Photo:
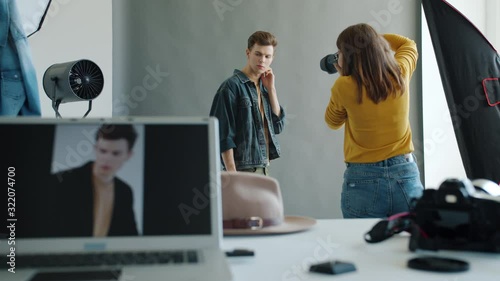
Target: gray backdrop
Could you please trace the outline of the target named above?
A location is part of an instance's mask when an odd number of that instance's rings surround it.
[[[204,116],[208,115],[213,97],[221,82],[230,76],[235,68],[241,69],[246,63],[245,49],[249,35],[258,29],[272,32],[279,40],[272,68],[276,77],[276,85],[279,99],[287,114],[285,131],[279,137],[282,148],[282,157],[272,162],[270,167],[271,175],[279,180],[284,198],[286,214],[304,215],[319,218],[340,218],[340,196],[343,173],[345,166],[343,160],[343,129],[336,131],[329,130],[324,121],[324,112],[330,96],[330,89],[338,75],[329,75],[319,69],[319,62],[322,57],[337,50],[335,44],[338,34],[349,25],[363,22],[372,24],[379,32],[398,33],[414,39],[420,44],[420,1],[410,0],[356,0],[350,1],[330,0],[174,0],[113,0],[113,115],[145,115]],[[412,104],[411,121],[420,167],[423,172],[422,142],[421,93],[420,85],[421,72],[419,67],[411,83]]]

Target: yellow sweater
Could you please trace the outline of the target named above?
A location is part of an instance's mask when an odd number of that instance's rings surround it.
[[[418,57],[418,53],[415,42],[408,38],[393,34],[387,34],[383,36],[395,52],[395,57],[399,65],[406,83],[406,89],[403,95],[394,95],[390,94],[386,100],[376,104],[371,101],[366,94],[366,89],[363,89],[363,97],[361,105],[357,101],[357,83],[351,76],[340,76],[335,82],[331,90],[331,97],[325,113],[325,121],[331,129],[339,129],[345,123],[344,142],[344,158],[345,162],[362,163],[378,162],[394,156],[408,153],[413,151],[412,134],[409,121],[409,86],[411,77],[416,67]]]

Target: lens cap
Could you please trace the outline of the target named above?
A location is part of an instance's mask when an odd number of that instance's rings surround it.
[[[409,260],[407,264],[409,268],[421,270],[431,271],[438,272],[458,272],[467,271],[469,268],[469,263],[461,260],[439,257],[425,256],[427,257],[420,257],[414,258]]]

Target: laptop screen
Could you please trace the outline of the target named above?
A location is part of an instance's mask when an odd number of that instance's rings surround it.
[[[9,204],[4,222],[15,224],[15,238],[89,237],[190,235],[205,235],[211,233],[210,180],[211,182],[209,127],[207,123],[170,124],[130,122],[104,123],[95,122],[53,122],[37,124],[0,124],[0,129],[6,140],[0,160],[1,166],[9,186],[3,190]]]

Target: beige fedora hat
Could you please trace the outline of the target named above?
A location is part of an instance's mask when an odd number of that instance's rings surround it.
[[[224,235],[256,235],[292,233],[306,230],[313,226],[317,221],[313,218],[298,216],[285,216],[280,188],[277,180],[271,177],[245,172],[229,172],[223,171],[221,174],[222,198],[223,206],[223,219]]]

